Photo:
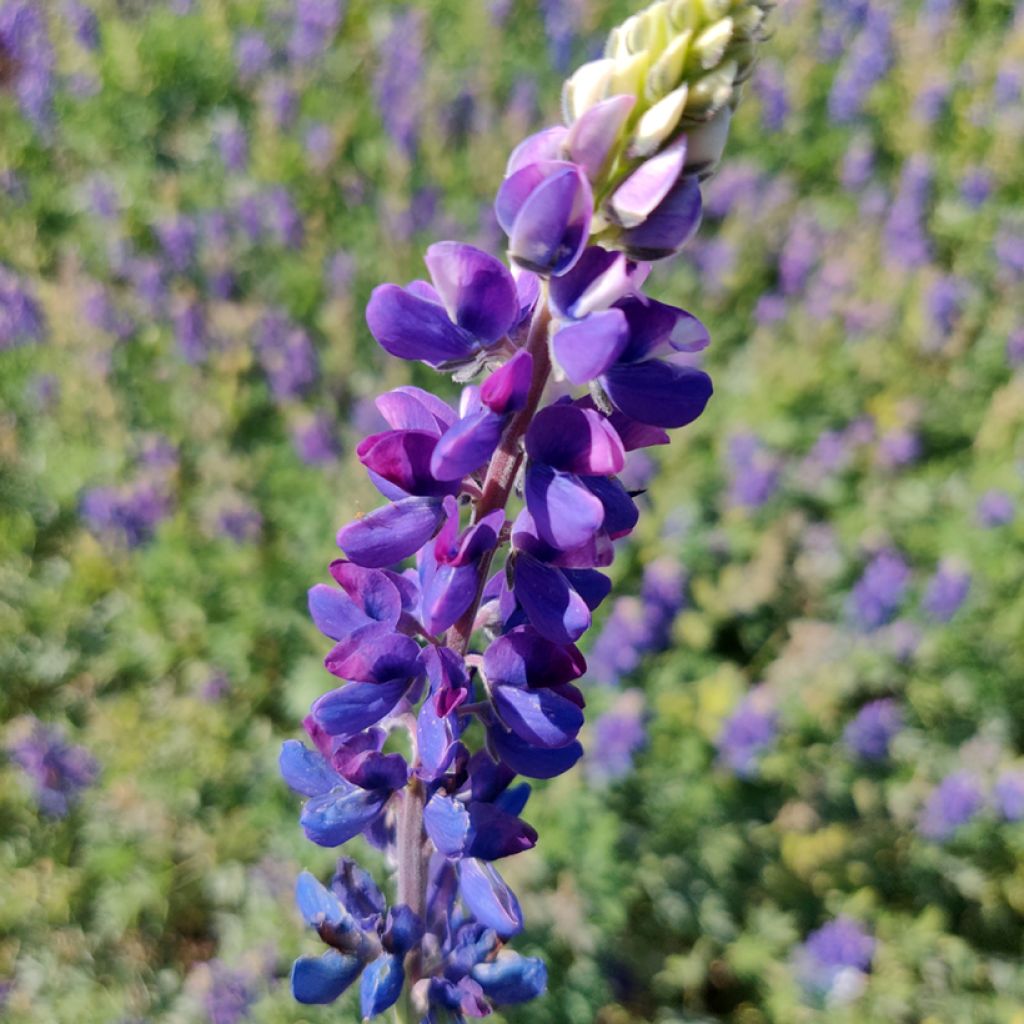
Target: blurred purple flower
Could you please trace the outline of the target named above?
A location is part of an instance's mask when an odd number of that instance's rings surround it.
[[[247,168],[249,152],[248,139],[245,130],[237,116],[229,115],[221,120],[218,124],[215,132],[220,159],[227,170],[237,173],[243,172]]]
[[[729,443],[728,458],[730,470],[729,503],[733,506],[752,509],[761,507],[768,502],[778,489],[781,464],[778,457],[766,449],[756,435],[749,432],[733,436]]]
[[[903,728],[903,713],[894,699],[884,698],[865,704],[844,730],[844,741],[848,749],[863,760],[878,761],[888,757],[891,741]]]
[[[0,59],[5,71],[0,88],[10,87],[17,99],[23,115],[38,129],[45,130],[50,126],[52,119],[53,78],[55,57],[48,33],[45,6],[30,0],[9,0],[0,7]]]
[[[186,362],[193,365],[201,363],[208,353],[209,349],[205,312],[200,302],[188,301],[177,310],[174,316],[174,332],[179,351]]]
[[[766,131],[774,133],[782,129],[790,109],[784,70],[779,61],[768,59],[761,62],[756,73],[754,89],[760,101],[762,126]]]
[[[305,392],[315,383],[317,376],[316,352],[306,331],[290,322],[282,313],[270,312],[264,318],[257,332],[256,348],[262,366],[267,375],[273,395],[279,400],[297,397]]]
[[[285,248],[296,249],[301,246],[304,238],[304,228],[302,218],[286,188],[280,186],[270,190],[265,199],[265,210],[268,226],[280,244]]]
[[[424,69],[425,23],[424,12],[418,8],[396,9],[391,15],[386,32],[378,47],[378,64],[374,79],[374,90],[381,119],[385,130],[396,146],[407,156],[411,156],[418,144],[423,110],[422,78]]]
[[[246,498],[239,494],[234,494],[224,500],[218,509],[215,521],[215,529],[218,534],[239,544],[257,540],[262,532],[263,520],[258,509]]]
[[[594,722],[593,739],[583,764],[590,780],[595,783],[610,782],[625,776],[632,768],[635,755],[645,744],[647,739],[645,699],[641,690],[626,690],[619,695],[611,709],[600,716]]]
[[[581,27],[586,0],[540,0],[540,6],[543,18],[544,28],[548,43],[551,62],[557,72],[563,72],[567,70],[572,54],[573,45]]]
[[[930,618],[939,622],[949,622],[960,608],[968,596],[971,585],[971,575],[950,560],[944,558],[937,571],[928,584],[922,603],[923,609]]]
[[[249,973],[231,969],[217,959],[206,964],[209,970],[209,985],[204,995],[204,1007],[210,1024],[238,1024],[248,1018],[250,1009],[258,997],[253,977]]]
[[[866,630],[876,629],[889,621],[902,603],[910,578],[910,568],[900,554],[893,550],[884,550],[875,556],[865,569],[864,573],[853,588],[851,595],[852,612],[859,625]]]
[[[245,81],[251,81],[259,77],[269,66],[273,57],[272,51],[264,36],[260,32],[250,31],[239,36],[235,48],[235,55],[240,77]]]
[[[890,67],[892,55],[892,35],[889,12],[880,7],[870,6],[868,10],[863,29],[853,43],[834,80],[828,102],[829,113],[833,120],[840,123],[852,121],[861,114],[871,90],[884,76]]]
[[[61,729],[31,718],[27,723],[28,731],[13,741],[9,747],[9,755],[31,781],[39,809],[43,814],[53,817],[65,817],[82,792],[95,781],[99,770],[97,762],[84,748],[68,743]]]
[[[859,922],[845,916],[840,916],[810,934],[795,955],[795,966],[798,979],[809,994],[839,1005],[853,1001],[862,993],[875,952],[876,941]]]
[[[291,60],[297,64],[307,64],[319,57],[330,47],[341,23],[343,12],[342,0],[294,0],[294,19],[292,33],[288,43],[288,53]]]
[[[997,809],[1002,817],[1007,821],[1014,822],[1024,820],[1024,772],[1017,770],[1011,770],[1001,774],[995,785],[994,792]]]
[[[279,131],[284,131],[294,122],[298,109],[298,98],[292,86],[283,78],[275,77],[265,83],[260,92],[261,105],[274,126]]]
[[[343,299],[349,296],[354,279],[356,262],[352,254],[344,250],[337,250],[329,257],[325,270],[325,277],[326,285],[332,298],[337,299]]]
[[[964,177],[961,183],[961,194],[967,204],[973,208],[978,209],[987,201],[992,191],[992,182],[990,173],[984,167],[974,167]]]
[[[997,236],[995,242],[995,254],[1002,269],[1008,273],[1012,280],[1017,281],[1024,279],[1024,232],[1015,228],[1004,227]]]
[[[330,417],[324,413],[318,413],[300,420],[292,430],[293,445],[302,462],[312,465],[322,464],[334,461],[340,453],[340,446],[338,442],[336,426]]]
[[[896,428],[885,433],[879,439],[876,454],[876,461],[880,467],[890,470],[896,470],[913,464],[920,458],[922,447],[918,433],[908,428]]]
[[[318,173],[323,173],[330,165],[334,155],[335,146],[333,133],[331,127],[325,123],[319,122],[308,126],[304,138],[304,146],[308,162],[312,170]]]
[[[78,43],[87,50],[98,50],[100,40],[99,33],[99,23],[95,12],[87,5],[79,0],[64,0],[62,7],[62,12]]]
[[[970,822],[983,806],[984,798],[976,778],[965,772],[954,772],[946,777],[933,791],[926,804],[920,820],[920,832],[928,839],[940,841],[951,838],[960,827]]]
[[[852,191],[860,191],[871,179],[874,172],[875,160],[875,147],[868,134],[858,133],[852,137],[845,153],[841,167],[840,180],[845,189]]]
[[[1015,504],[1011,496],[1004,491],[990,490],[983,495],[979,501],[976,510],[976,521],[982,528],[994,528],[1012,522],[1015,516]]]
[[[154,231],[170,270],[176,273],[184,273],[190,269],[195,259],[198,240],[198,229],[193,219],[183,216],[177,217],[159,222],[154,225]]]
[[[45,324],[42,311],[32,293],[12,271],[0,262],[0,352],[23,344],[41,341],[45,330]]]
[[[736,774],[744,778],[751,778],[757,774],[760,758],[775,742],[778,731],[778,717],[767,689],[762,684],[751,691],[725,722],[716,742],[721,761]]]
[[[932,172],[927,158],[918,154],[912,157],[904,164],[896,197],[890,208],[884,234],[887,258],[891,265],[901,265],[908,269],[919,267],[931,258],[931,245],[925,230],[925,220],[932,190]]]
[[[961,316],[967,296],[967,285],[963,279],[953,275],[942,275],[929,288],[926,298],[926,310],[933,329],[937,336],[924,338],[924,346],[926,350],[933,351],[941,348],[947,337],[955,328]]]
[[[1007,362],[1013,368],[1024,365],[1024,326],[1011,333],[1007,340],[1006,353]]]

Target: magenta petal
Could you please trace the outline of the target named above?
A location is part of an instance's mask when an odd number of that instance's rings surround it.
[[[626,228],[634,228],[641,224],[655,211],[679,180],[685,166],[686,150],[685,137],[643,163],[613,194],[609,204],[612,215],[619,224]]]
[[[588,315],[584,320],[568,322],[557,331],[552,340],[552,349],[555,360],[571,383],[578,385],[585,384],[599,376],[620,357],[629,340],[629,329],[624,315],[619,309],[610,309]]]
[[[583,167],[592,182],[597,180],[620,139],[621,131],[637,101],[634,95],[615,95],[589,108],[571,127],[565,142],[571,160]]]
[[[472,336],[487,345],[502,339],[518,319],[519,303],[515,281],[506,266],[499,260],[474,246],[452,242],[440,242],[427,249],[425,260],[437,289],[452,320]]]
[[[562,472],[589,475],[608,475],[620,472],[624,466],[625,454],[620,440],[607,419],[597,411],[572,404],[563,403],[543,408],[535,417],[528,430],[526,438],[526,451],[531,460]]]
[[[331,563],[330,570],[332,576],[356,605],[370,618],[393,628],[397,625],[403,608],[402,597],[397,584],[384,572],[339,559]]]
[[[433,477],[441,481],[461,481],[464,477],[478,469],[489,460],[499,443],[504,425],[505,419],[487,409],[483,410],[457,422],[441,437],[433,451],[430,462],[430,470]]]
[[[544,564],[525,552],[520,552],[516,559],[515,568],[514,593],[534,628],[545,638],[556,643],[571,643],[578,639],[591,625],[591,612],[583,598],[571,587],[561,570]]]
[[[574,740],[583,724],[583,713],[576,703],[549,689],[531,690],[508,686],[494,688],[493,697],[496,710],[504,723],[520,737],[530,743],[547,748],[563,747]]]
[[[713,392],[710,376],[694,367],[678,366],[656,359],[632,365],[619,364],[611,368],[603,378],[605,388],[612,402],[626,415],[641,422],[660,427],[675,428],[688,424],[700,416]]]
[[[440,498],[409,497],[385,506],[341,528],[337,536],[337,543],[354,563],[369,567],[382,568],[396,563],[413,554],[434,536],[444,517],[443,507]]]
[[[366,321],[373,336],[386,351],[399,358],[422,361],[435,367],[445,363],[465,361],[472,355],[477,346],[474,337],[451,321],[443,308],[393,284],[386,284],[375,288],[366,310]]]
[[[363,440],[356,449],[357,456],[366,468],[407,493],[422,496],[437,496],[456,493],[459,485],[436,479],[431,472],[431,460],[438,443],[437,435],[419,430],[399,430],[373,435]]]
[[[481,387],[480,394],[481,401],[493,412],[499,414],[514,413],[525,406],[532,382],[533,360],[529,351],[520,350],[506,363],[488,377]]]
[[[686,177],[679,182],[662,202],[641,225],[622,232],[619,237],[619,243],[630,257],[640,260],[659,260],[672,255],[685,245],[695,234],[701,222],[702,202],[700,189],[696,177]]]
[[[517,145],[509,157],[505,176],[509,177],[525,166],[542,161],[557,161],[563,159],[565,141],[569,130],[562,126],[553,126],[528,137]]]

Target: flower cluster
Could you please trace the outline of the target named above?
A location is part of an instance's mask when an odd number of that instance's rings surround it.
[[[643,294],[650,261],[674,254],[694,233],[701,214],[699,179],[717,163],[764,14],[763,3],[700,4],[661,1],[613,31],[606,57],[577,71],[565,88],[566,125],[539,132],[514,149],[494,207],[508,238],[512,268],[477,247],[448,241],[430,246],[424,259],[431,279],[377,287],[365,313],[370,332],[387,353],[449,374],[464,387],[455,406],[416,386],[397,387],[376,399],[386,428],[370,435],[355,450],[387,504],[340,528],[337,540],[345,556],[330,565],[333,582],[310,590],[310,611],[319,629],[335,643],[324,664],[344,684],[316,700],[305,723],[313,749],[291,740],[282,748],[281,769],[288,784],[307,799],[300,822],[311,841],[332,848],[362,834],[395,865],[397,895],[390,906],[368,874],[343,858],[329,889],[305,874],[298,885],[299,909],[329,948],[322,957],[297,960],[291,982],[300,1002],[329,1002],[359,978],[363,1018],[387,1011],[406,993],[407,1014],[429,1023],[489,1014],[491,1006],[528,1001],[546,987],[544,963],[502,948],[523,926],[519,904],[493,862],[534,847],[538,834],[521,817],[531,789],[514,778],[549,779],[569,770],[582,756],[584,658],[576,645],[608,591],[614,542],[633,531],[640,512],[620,477],[628,452],[668,443],[667,431],[697,419],[711,395],[711,381],[693,360],[710,338],[695,316]]]

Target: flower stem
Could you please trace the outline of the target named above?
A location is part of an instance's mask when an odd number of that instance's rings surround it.
[[[551,314],[547,298],[547,288],[545,284],[533,316],[526,345],[533,361],[531,386],[525,406],[512,419],[505,430],[498,448],[491,461],[484,483],[481,497],[475,506],[474,520],[478,521],[494,511],[505,508],[512,491],[524,454],[522,445],[523,439],[540,403],[551,373],[551,364],[548,343]],[[482,558],[477,594],[470,607],[448,632],[446,643],[456,654],[466,654],[495,549]]]

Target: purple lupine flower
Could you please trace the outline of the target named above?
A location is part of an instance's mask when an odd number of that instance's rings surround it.
[[[213,960],[206,965],[208,972],[208,984],[203,999],[204,1008],[209,1024],[239,1024],[249,1018],[251,1008],[258,998],[255,980],[249,972],[232,969],[219,960]]]
[[[754,316],[757,323],[763,326],[769,326],[784,320],[787,312],[787,302],[784,296],[774,293],[768,293],[760,297],[754,311]]]
[[[79,0],[64,0],[62,7],[62,12],[78,43],[84,48],[91,51],[99,48],[100,37],[99,32],[99,22],[95,13],[89,6]]]
[[[871,90],[884,76],[889,69],[892,57],[892,32],[889,12],[879,7],[869,6],[862,30],[854,42],[833,83],[828,102],[829,114],[834,121],[841,123],[852,121],[862,113]]]
[[[994,251],[1001,268],[1011,280],[1016,281],[1024,280],[1024,231],[1011,227],[1003,227],[998,234],[995,241]]]
[[[584,13],[586,0],[541,0],[540,6],[552,64],[556,71],[563,72],[568,68],[571,58],[573,45],[579,31]]]
[[[881,631],[881,638],[885,646],[898,662],[909,662],[916,653],[922,639],[922,631],[918,625],[906,619],[900,619],[891,623]]]
[[[1016,512],[1015,504],[1011,496],[1004,491],[996,490],[989,490],[980,498],[976,508],[976,521],[979,526],[988,529],[1008,524],[1014,520]]]
[[[761,105],[761,123],[767,132],[778,132],[783,128],[789,111],[789,102],[784,72],[780,62],[772,60],[765,60],[760,63],[755,76],[756,80],[755,90],[759,97]]]
[[[932,284],[927,293],[926,300],[926,308],[935,336],[930,338],[926,337],[924,347],[928,350],[940,349],[948,337],[955,329],[962,314],[967,295],[966,283],[960,278],[953,275],[943,275]]]
[[[932,189],[932,173],[928,160],[922,156],[914,156],[905,163],[901,174],[899,190],[890,208],[884,234],[888,261],[893,265],[901,265],[910,269],[920,267],[931,258],[931,245],[925,231],[925,220]]]
[[[274,54],[262,33],[250,31],[239,36],[235,46],[235,56],[240,78],[244,81],[250,82],[258,78],[270,65]]]
[[[731,771],[743,778],[752,778],[757,775],[761,757],[775,743],[778,732],[778,717],[771,695],[763,683],[749,693],[725,722],[716,740],[720,760]]]
[[[851,603],[854,616],[860,626],[866,630],[874,630],[887,623],[900,607],[910,580],[910,569],[903,557],[895,550],[887,549],[875,555],[852,590]]]
[[[162,267],[156,259],[137,259],[131,261],[128,267],[128,276],[135,290],[136,297],[150,317],[157,318],[162,317],[167,297],[167,291]]]
[[[287,317],[278,312],[270,312],[264,318],[257,330],[256,339],[257,354],[268,379],[274,397],[279,400],[297,397],[307,392],[317,380],[318,367],[315,349],[307,332],[289,321]]]
[[[174,314],[174,330],[176,342],[182,356],[187,363],[195,365],[203,361],[208,353],[209,345],[205,312],[200,302],[191,301],[183,304]]]
[[[994,789],[995,802],[999,813],[1004,820],[1011,822],[1016,822],[1024,820],[1024,773],[1020,769],[1003,772],[997,780]]]
[[[870,7],[870,0],[822,0],[822,30],[818,41],[820,54],[825,61],[837,59],[849,45],[856,33],[863,25]]]
[[[32,785],[36,801],[41,813],[53,817],[65,817],[79,798],[82,791],[92,785],[98,775],[99,765],[84,748],[68,743],[61,729],[32,718],[25,723],[20,735],[10,743],[8,751],[12,759],[22,770]]]
[[[591,781],[596,783],[611,782],[627,774],[632,768],[636,754],[646,743],[647,739],[645,698],[641,690],[627,690],[618,696],[612,708],[595,720],[592,749],[584,761],[584,767]]]
[[[703,208],[705,215],[716,218],[724,217],[741,204],[745,209],[753,205],[756,196],[760,198],[763,173],[758,166],[749,162],[737,161],[723,168],[709,180],[705,192]]]
[[[922,601],[922,606],[927,615],[935,621],[946,623],[953,618],[968,596],[971,585],[971,575],[951,560],[944,558],[929,583]]]
[[[298,110],[298,98],[291,84],[283,77],[272,77],[265,82],[260,91],[261,106],[277,131],[282,132],[288,129],[295,120]]]
[[[848,749],[864,761],[879,761],[888,757],[891,741],[903,728],[903,714],[897,703],[888,697],[865,704],[844,730],[843,738]]]
[[[310,167],[318,173],[323,173],[329,167],[334,156],[335,146],[333,131],[327,123],[315,123],[308,127],[304,136],[304,147]]]
[[[0,85],[11,88],[25,117],[38,129],[44,131],[50,127],[53,115],[52,104],[55,56],[48,32],[45,8],[32,0],[8,0],[0,9],[0,60],[6,72]]]
[[[45,329],[45,323],[42,311],[32,293],[12,271],[0,262],[0,352],[13,347],[42,340]]]
[[[939,79],[927,83],[916,96],[913,109],[916,116],[926,125],[932,125],[939,119],[948,104],[952,86],[949,81]]]
[[[994,105],[998,108],[1005,108],[1019,103],[1024,89],[1024,75],[1019,67],[1011,64],[1000,68],[997,73],[993,87],[992,98]]]
[[[797,977],[808,994],[834,1005],[842,1005],[853,1001],[863,992],[874,956],[877,942],[858,922],[849,917],[840,916],[810,934],[796,952],[794,960]]]
[[[876,459],[879,466],[888,470],[896,470],[913,464],[920,458],[922,447],[920,438],[917,432],[909,428],[901,427],[888,431],[879,438]]]
[[[193,218],[180,216],[159,222],[153,228],[170,270],[175,273],[185,273],[190,269],[195,260],[199,235],[197,226]]]
[[[286,188],[282,186],[271,189],[265,198],[266,206],[265,210],[266,222],[280,245],[291,250],[301,247],[304,237],[304,228],[302,218]]]
[[[220,159],[226,169],[235,173],[242,173],[248,165],[249,149],[248,140],[245,130],[237,116],[227,116],[220,121],[215,132]]]
[[[82,302],[81,312],[86,322],[98,330],[112,335],[122,341],[134,333],[136,326],[132,318],[115,304],[112,291],[102,284],[94,283],[87,289]]]
[[[948,840],[964,825],[970,822],[982,808],[984,799],[981,789],[976,779],[967,772],[959,771],[946,776],[930,796],[923,810],[919,825],[922,835],[931,840],[940,841]]]
[[[250,500],[239,494],[233,494],[222,500],[217,509],[213,524],[215,533],[238,544],[255,542],[259,539],[263,528],[263,519],[261,513]]]
[[[295,0],[293,28],[288,44],[288,53],[291,60],[300,65],[307,64],[319,57],[329,48],[341,23],[343,12],[343,0]]]
[[[728,500],[733,506],[752,509],[759,508],[768,502],[777,490],[781,466],[778,458],[766,450],[758,438],[752,432],[734,435],[729,444],[728,459],[730,466],[730,483]]]
[[[355,277],[356,263],[354,256],[345,250],[337,250],[329,257],[325,269],[325,281],[330,295],[335,299],[348,298]]]
[[[802,292],[812,271],[817,264],[821,248],[822,239],[816,222],[809,216],[800,215],[795,219],[779,257],[779,280],[782,293],[788,297]]]
[[[295,425],[292,432],[293,443],[296,451],[303,461],[311,465],[323,464],[335,461],[340,451],[334,422],[325,413],[319,413],[312,416],[304,418]]]
[[[983,167],[973,167],[963,178],[961,184],[961,194],[965,202],[974,209],[978,209],[985,204],[992,192],[992,183],[991,174]]]
[[[422,11],[416,8],[410,8],[392,13],[378,48],[378,66],[374,78],[374,90],[383,127],[393,142],[405,156],[410,157],[417,148],[423,112],[422,80],[424,71],[425,19]]]

